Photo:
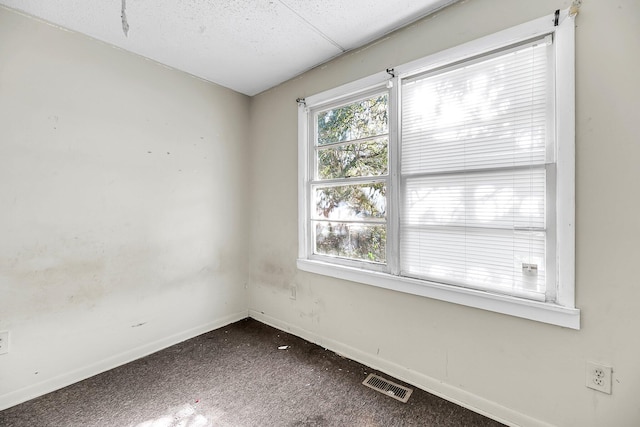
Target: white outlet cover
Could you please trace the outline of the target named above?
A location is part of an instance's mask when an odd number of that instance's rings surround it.
[[[599,363],[587,361],[586,366],[586,387],[608,394],[611,394],[612,382],[612,367]]]

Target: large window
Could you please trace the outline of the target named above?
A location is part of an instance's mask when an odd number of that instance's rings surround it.
[[[573,20],[565,15],[559,26],[550,17],[537,20],[306,99],[300,111],[300,269],[576,328],[579,327],[579,312],[573,307],[573,125]]]

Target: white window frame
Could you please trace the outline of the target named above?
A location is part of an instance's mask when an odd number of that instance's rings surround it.
[[[307,171],[308,181],[307,190],[310,195],[313,184],[320,184],[324,181],[329,182],[334,181],[341,181],[341,185],[351,185],[352,183],[373,181],[384,182],[388,189],[391,184],[391,180],[388,174],[377,176],[368,176],[344,178],[338,180],[332,179],[312,179],[316,173],[315,156],[310,147],[314,145],[311,141],[314,141],[316,134],[316,129],[308,129],[307,144],[310,150],[307,160],[308,173]],[[338,103],[331,101],[321,104],[323,110],[336,108],[384,92],[391,98],[391,91],[389,91],[384,82],[358,92],[356,97],[352,99],[350,96],[340,97]],[[336,257],[331,258],[332,263],[365,268],[369,270],[379,271],[383,271],[387,269],[386,264],[377,264],[359,260]],[[306,234],[308,237],[306,250],[309,259],[326,260],[326,256],[314,254],[313,245],[313,239],[307,230]],[[391,133],[391,120],[389,121],[388,148],[390,149],[392,144]],[[386,226],[389,227],[390,222],[387,214]]]
[[[580,329],[580,310],[575,307],[575,63],[574,55],[575,37],[574,18],[565,10],[557,14],[552,14],[420,59],[394,67],[394,78],[384,71],[307,98],[300,105],[298,114],[299,134],[298,170],[299,174],[299,256],[296,264],[300,270],[491,311],[574,329]],[[556,159],[556,231],[548,230],[555,238],[555,264],[556,300],[552,302],[537,301],[518,297],[399,276],[394,257],[388,257],[386,271],[367,268],[365,263],[333,261],[330,257],[314,256],[311,246],[310,223],[310,185],[313,155],[310,142],[309,110],[385,85],[398,86],[401,79],[523,42],[553,34],[555,54],[555,117]],[[392,165],[397,160],[399,112],[396,91],[391,89],[389,101],[389,197],[398,198],[398,168]],[[398,199],[388,201],[388,253],[398,253],[397,213],[393,207],[398,205]]]

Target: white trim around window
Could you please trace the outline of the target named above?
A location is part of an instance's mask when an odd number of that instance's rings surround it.
[[[574,19],[564,10],[559,15],[553,14],[394,68],[393,73],[381,72],[371,76],[307,98],[299,107],[299,194],[299,254],[297,265],[300,270],[532,320],[575,329],[580,329],[580,311],[575,306],[574,241],[575,187],[575,154]],[[530,167],[544,170],[544,219],[537,217],[535,226],[513,228],[519,232],[530,232],[542,237],[544,254],[535,261],[522,261],[522,269],[527,265],[545,275],[543,280],[547,285],[506,289],[491,285],[460,284],[452,275],[450,280],[404,271],[400,259],[402,255],[400,223],[407,221],[401,194],[408,178],[402,175],[402,85],[422,76],[465,65],[521,46],[535,44],[539,39],[550,42],[554,44],[549,50],[548,65],[553,78],[545,93],[549,94],[546,124],[547,142],[543,159]],[[365,228],[373,224],[382,224],[386,245],[386,257],[369,253],[370,259],[338,255],[319,251],[316,243],[318,222],[315,189],[329,185],[345,188],[357,186],[368,181],[383,186],[386,208],[372,214],[377,202],[369,200],[368,210],[358,206],[359,215],[339,220],[345,224],[353,223]],[[333,114],[344,105],[384,93],[388,116],[388,128],[381,129],[378,134],[353,135],[337,140],[318,142],[318,114]],[[373,142],[378,135],[386,139],[388,146],[388,170],[379,174],[358,176],[317,175],[318,152],[332,146],[341,147]],[[450,180],[437,172],[434,180]],[[454,170],[442,175],[466,173]],[[512,166],[504,170],[517,170],[521,166]],[[335,155],[342,155],[337,147]]]

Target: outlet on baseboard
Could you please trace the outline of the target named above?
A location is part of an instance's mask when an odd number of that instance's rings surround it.
[[[0,331],[0,355],[3,354],[7,354],[9,351],[9,331]]]
[[[611,394],[612,378],[612,367],[611,367],[594,362],[586,362],[586,387],[609,394]]]

